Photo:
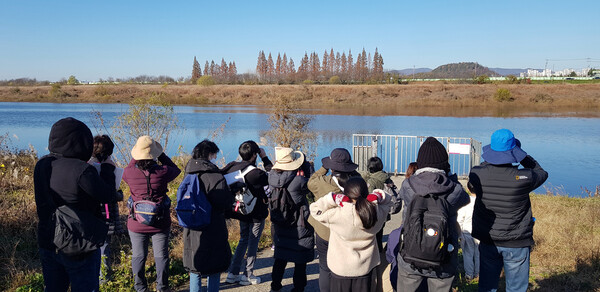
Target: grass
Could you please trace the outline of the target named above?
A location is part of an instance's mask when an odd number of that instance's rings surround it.
[[[83,103],[128,103],[138,97],[146,97],[158,96],[175,105],[240,104],[270,106],[282,97],[290,100],[302,108],[316,108],[324,111],[320,113],[383,115],[394,114],[398,115],[465,116],[488,116],[559,115],[600,116],[600,82],[587,83],[559,82],[561,83],[519,84],[492,83],[486,84],[461,84],[440,81],[436,82],[417,82],[400,85],[256,85],[219,85],[209,86],[187,85],[134,85],[130,84],[110,85],[62,85],[59,94],[52,92],[52,86],[0,86],[0,101],[52,102]],[[494,96],[500,86],[510,91],[513,101],[509,103],[496,101]]]
[[[586,198],[571,198],[564,196],[543,195],[531,194],[533,212],[536,220],[534,235],[536,243],[531,255],[530,291],[600,291],[600,197],[597,189]],[[0,138],[0,208],[3,214],[0,219],[0,291],[41,291],[43,285],[35,235],[36,221],[33,187],[33,168],[37,159],[34,150],[10,150]],[[130,244],[127,235],[119,235],[113,241],[113,265],[114,273],[111,280],[102,286],[101,291],[132,291],[132,277],[130,267]],[[181,229],[175,222],[172,227],[172,236],[170,240],[170,283],[174,288],[188,282],[188,276],[183,268],[182,259],[183,247]],[[477,291],[477,282],[467,282],[462,271],[456,278],[455,291]],[[237,221],[228,221],[230,245],[233,253],[239,239],[239,229]],[[260,248],[268,248],[271,244],[270,223],[268,219],[260,243]],[[153,258],[149,255],[147,265],[149,282],[153,282],[155,278]],[[169,195],[173,200],[181,177],[169,185]],[[174,157],[174,161],[182,168],[185,161],[185,157]],[[121,214],[128,214],[124,203],[120,203]],[[130,191],[122,184],[125,194]]]

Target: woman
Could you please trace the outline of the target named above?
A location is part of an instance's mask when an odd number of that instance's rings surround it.
[[[162,213],[153,225],[146,225],[136,220],[134,216],[129,216],[127,226],[132,246],[132,269],[134,276],[134,287],[136,291],[149,291],[145,274],[145,265],[150,239],[152,239],[153,249],[157,275],[157,291],[168,291],[168,268],[169,264],[168,243],[171,222],[170,213],[170,201],[167,195],[167,184],[178,176],[181,171],[164,152],[161,145],[148,136],[140,136],[131,151],[132,159],[124,171],[123,180],[128,184],[131,194],[130,201],[136,202],[143,200],[149,200],[155,202],[162,207]]]
[[[358,165],[352,162],[350,153],[345,148],[337,148],[331,151],[331,155],[322,159],[322,167],[311,176],[308,182],[308,187],[316,199],[318,199],[332,192],[339,193],[343,191],[343,182],[350,177],[361,175],[356,171]],[[308,222],[314,227],[316,234],[316,247],[319,258],[319,287],[321,292],[325,292],[329,291],[330,270],[327,263],[327,256],[330,232],[328,228],[316,220],[311,215]],[[327,176],[328,170],[331,170],[331,174]]]
[[[204,140],[195,146],[192,153],[192,159],[188,162],[185,170],[186,174],[194,174],[198,176],[207,198],[211,205],[211,220],[209,225],[199,230],[184,228],[183,233],[184,245],[183,260],[184,266],[190,273],[190,292],[202,291],[201,275],[207,275],[207,286],[209,292],[219,291],[220,279],[220,274],[228,269],[231,259],[231,251],[228,239],[228,233],[224,214],[225,210],[230,209],[233,202],[233,196],[229,189],[225,179],[218,168],[214,163],[219,149],[213,141]]]
[[[288,191],[292,202],[286,202],[293,205],[297,213],[293,215],[298,221],[291,224],[275,221],[272,214],[273,227],[274,255],[275,261],[273,265],[271,291],[280,291],[282,287],[281,283],[287,262],[294,262],[293,291],[303,291],[307,283],[306,264],[314,259],[314,229],[307,221],[309,214],[309,207],[307,197],[307,182],[310,175],[310,165],[300,151],[295,151],[291,148],[276,147],[276,161],[269,175],[269,184],[273,196],[277,194],[284,195],[283,188]]]
[[[367,166],[368,172],[361,171],[360,173],[363,178],[367,183],[369,191],[370,193],[375,189],[384,189],[386,183],[393,183],[390,178],[390,175],[383,170],[383,164],[382,160],[378,157],[371,157],[368,161]]]
[[[375,190],[373,194],[369,194],[366,182],[361,177],[351,177],[345,184],[343,195],[331,193],[310,205],[310,212],[315,219],[329,227],[330,231],[329,246],[327,256],[328,265],[331,271],[330,291],[376,291],[376,278],[375,267],[381,262],[376,242],[376,234],[382,227],[385,221],[391,205],[390,197],[381,190]]]

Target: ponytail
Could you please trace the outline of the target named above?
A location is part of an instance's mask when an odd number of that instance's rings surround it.
[[[365,229],[369,229],[376,225],[377,219],[377,209],[375,205],[367,200],[366,198],[368,194],[368,187],[365,181],[359,176],[357,177],[352,177],[347,180],[345,184],[344,190],[344,194],[355,201],[355,207],[358,214]]]
[[[369,229],[373,227],[377,222],[377,210],[375,205],[369,201],[364,197],[361,196],[356,199],[355,207],[365,229]]]

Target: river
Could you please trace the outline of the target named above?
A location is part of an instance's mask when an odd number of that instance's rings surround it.
[[[316,167],[320,166],[320,158],[328,155],[332,148],[341,147],[351,150],[353,133],[475,138],[484,145],[489,144],[491,134],[495,129],[506,128],[511,129],[522,143],[523,149],[535,158],[549,173],[549,180],[535,192],[543,193],[547,190],[572,196],[585,196],[582,187],[593,191],[600,182],[600,119],[575,117],[520,117],[514,118],[492,117],[459,117],[397,116],[373,116],[324,114],[318,110],[307,110],[306,114],[313,115],[312,127],[318,134],[317,158]],[[237,148],[240,143],[250,139],[258,141],[262,131],[268,129],[268,108],[252,106],[174,106],[182,130],[171,138],[168,149],[169,154],[174,154],[180,144],[184,152],[190,152],[194,145],[209,135],[230,118],[217,142],[226,160],[234,160],[237,156]],[[95,118],[91,111],[100,111],[106,123],[112,123],[117,116],[125,112],[128,106],[123,104],[62,104],[40,103],[0,103],[0,134],[8,133],[14,147],[25,148],[31,145],[42,155],[48,153],[47,146],[49,132],[52,124],[61,118],[71,116],[86,122],[96,135],[97,131],[92,125]]]

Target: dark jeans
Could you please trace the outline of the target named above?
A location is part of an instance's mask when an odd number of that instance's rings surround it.
[[[329,291],[330,287],[329,281],[330,283],[331,272],[327,264],[327,259],[328,241],[323,239],[317,234],[315,232],[316,241],[316,245],[317,251],[319,258],[319,287],[321,292],[325,292]]]
[[[56,254],[54,251],[40,248],[39,251],[45,287],[45,291],[59,291],[57,292],[67,291],[70,285],[72,291],[99,291],[99,285],[98,276],[100,268],[100,251],[97,250],[83,257],[68,257],[61,253]]]
[[[129,231],[129,234],[132,245],[132,269],[134,277],[134,289],[139,292],[144,292],[148,291],[148,287],[145,272],[145,267],[150,239],[152,239],[153,250],[157,275],[157,283],[156,287],[158,291],[166,291],[168,288],[168,271],[169,263],[168,242],[169,230],[165,232],[153,233],[138,233]]]
[[[291,291],[303,291],[307,283],[306,266],[308,265],[305,263],[294,263],[294,268],[293,281],[294,289]],[[275,259],[272,271],[272,278],[271,289],[276,291],[282,288],[281,284],[287,263],[287,261],[279,259]]]

